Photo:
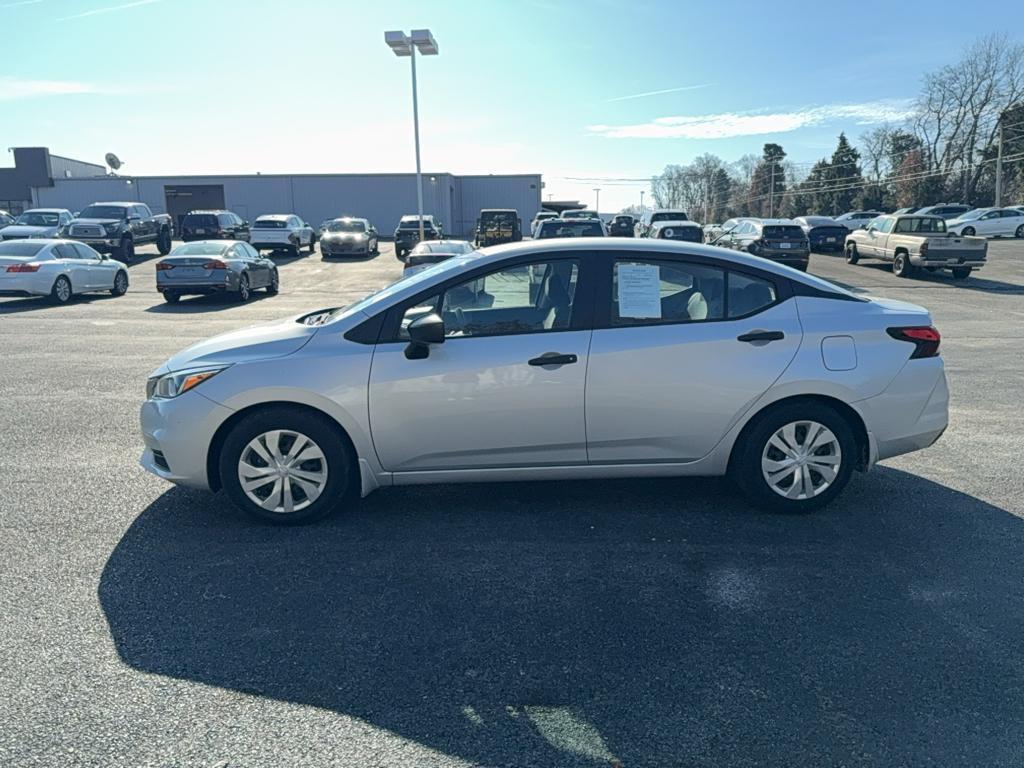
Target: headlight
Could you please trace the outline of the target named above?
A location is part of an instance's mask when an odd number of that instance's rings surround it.
[[[148,379],[147,384],[147,398],[167,399],[177,397],[202,383],[228,367],[227,365],[207,368],[176,372]]]
[[[116,223],[103,225],[105,233],[109,236],[117,233],[120,228],[120,224]]]

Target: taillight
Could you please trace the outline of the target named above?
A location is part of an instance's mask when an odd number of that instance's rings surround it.
[[[217,260],[212,260],[207,262],[202,265],[204,269],[210,270],[221,269],[226,269],[227,265],[223,261]]]
[[[902,327],[888,328],[887,333],[895,339],[915,344],[915,351],[911,354],[910,359],[928,358],[938,356],[941,339],[939,331],[934,327]]]
[[[173,269],[173,265],[168,263],[162,262],[158,262],[156,265],[156,271],[167,271]]]
[[[8,266],[6,270],[9,273],[33,273],[38,271],[41,265],[37,263],[25,263],[23,264],[19,264]]]

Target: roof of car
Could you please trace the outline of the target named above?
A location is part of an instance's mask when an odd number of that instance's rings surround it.
[[[419,220],[420,216],[414,214],[412,215],[403,215],[400,220],[402,221],[411,220]],[[434,216],[431,214],[424,214],[422,217],[424,221],[433,220]]]
[[[224,209],[197,209],[189,211],[186,215],[197,214],[211,214],[227,213],[231,212]]]
[[[689,220],[663,220],[652,224],[652,228],[687,227],[700,227],[701,225],[697,222]]]
[[[749,221],[752,221],[757,224],[772,226],[779,226],[792,225],[799,226],[793,219],[783,218],[750,218]]]
[[[130,206],[143,204],[136,201],[132,202],[114,201],[108,202],[95,202],[88,205],[85,207],[100,206]]]
[[[256,220],[285,220],[296,214],[265,214],[263,215],[257,216]]]
[[[68,209],[56,208],[32,208],[24,211],[24,213],[40,213],[53,212],[51,213],[69,212]]]

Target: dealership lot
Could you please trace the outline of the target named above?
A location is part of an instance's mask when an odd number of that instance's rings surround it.
[[[851,288],[926,305],[941,331],[952,399],[950,429],[933,448],[884,463],[825,511],[801,518],[753,512],[722,480],[666,480],[399,488],[373,494],[356,513],[304,528],[283,530],[252,524],[220,497],[173,488],[140,470],[137,414],[148,372],[181,347],[216,333],[302,311],[346,303],[400,276],[390,244],[376,258],[325,263],[317,256],[279,259],[282,293],[243,305],[209,296],[166,306],[154,289],[154,248],[131,268],[131,288],[125,297],[88,296],[58,308],[38,300],[0,299],[0,510],[3,584],[0,594],[0,763],[7,765],[256,766],[350,764],[614,765],[814,763],[818,764],[1011,763],[1024,750],[1024,655],[1019,638],[1024,612],[1024,480],[1016,467],[1024,446],[1023,381],[1024,243],[992,240],[987,268],[961,284],[942,274],[901,281],[880,263],[849,267],[839,256],[812,256],[811,271]]]

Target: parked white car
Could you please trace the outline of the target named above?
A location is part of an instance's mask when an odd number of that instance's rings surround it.
[[[952,233],[965,236],[976,235],[986,237],[995,237],[1002,236],[1024,238],[1024,211],[1012,208],[980,208],[969,211],[954,219],[947,221],[947,230]]]
[[[844,226],[851,231],[865,227],[873,219],[884,214],[880,211],[851,211],[835,217],[834,221]]]
[[[905,302],[863,298],[825,281],[748,254],[703,245],[649,239],[589,238],[522,242],[451,257],[343,309],[325,309],[206,340],[183,350],[151,373],[141,414],[144,468],[167,481],[202,489],[222,489],[243,510],[265,520],[290,524],[321,516],[381,487],[429,483],[728,474],[759,506],[786,511],[814,510],[838,496],[854,470],[867,470],[878,460],[931,446],[947,427],[948,393],[938,334],[926,309]]]
[[[316,231],[295,214],[260,215],[252,224],[250,230],[250,243],[257,251],[268,250],[287,250],[297,256],[302,247],[307,247],[310,254],[315,251]]]
[[[87,292],[108,291],[115,296],[124,295],[128,289],[128,273],[126,265],[103,254],[80,242],[56,239],[26,239],[0,242],[0,296],[49,296],[57,304],[67,303],[73,295]]]
[[[70,211],[65,209],[50,209],[41,208],[27,210],[18,216],[13,224],[0,228],[0,240],[11,240],[29,238],[55,238],[63,227],[70,223],[73,217]]]

